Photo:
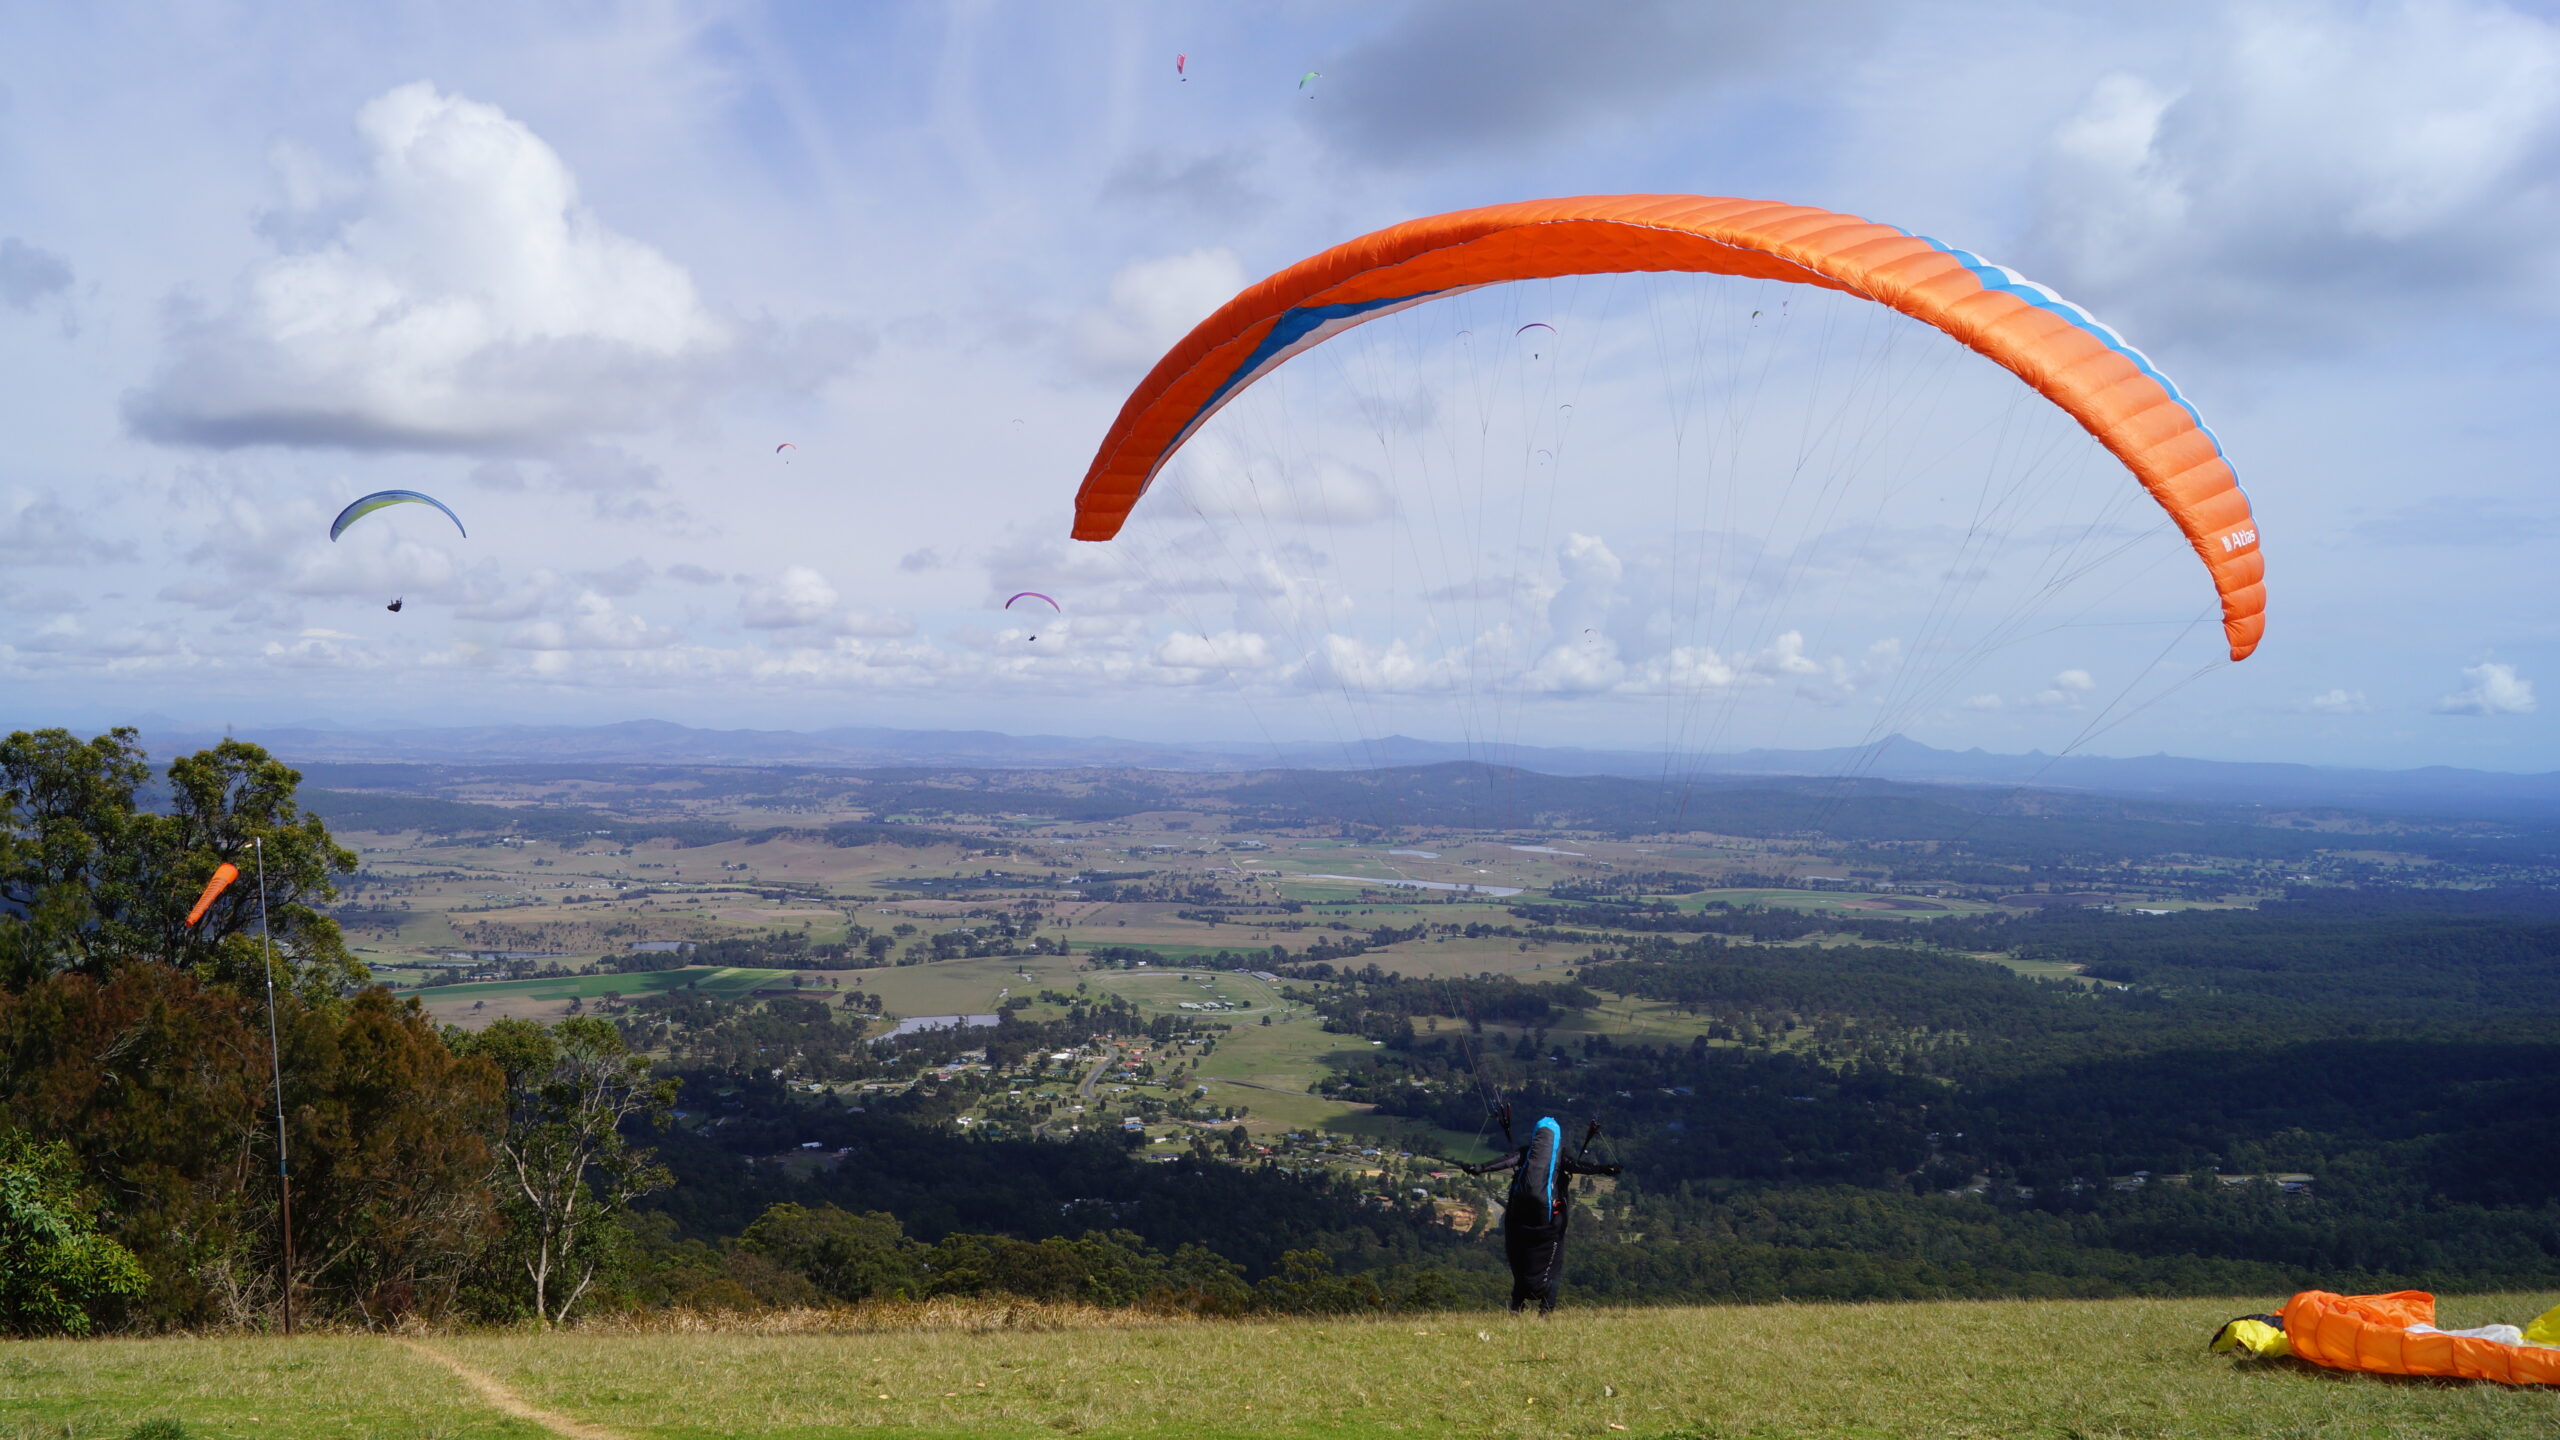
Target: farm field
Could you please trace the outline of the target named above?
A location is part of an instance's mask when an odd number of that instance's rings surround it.
[[[572,998],[591,1001],[612,992],[628,997],[695,987],[726,1000],[740,998],[767,984],[789,984],[790,971],[732,967],[687,967],[673,970],[481,982],[431,987],[414,992],[438,1022],[476,1026],[503,1016],[557,1018]]]
[[[1080,1324],[1068,1313],[1051,1329],[888,1328],[868,1333],[475,1333],[412,1342],[368,1336],[21,1342],[0,1348],[0,1436],[12,1440],[112,1440],[148,1420],[175,1421],[190,1440],[363,1440],[391,1436],[534,1440],[549,1433],[640,1440],[832,1440],[839,1436],[1382,1437],[1788,1437],[2283,1436],[2402,1440],[2549,1436],[2560,1423],[2560,1392],[2453,1383],[2401,1383],[2285,1365],[2247,1366],[2203,1354],[2202,1341],[2224,1318],[2278,1302],[2254,1298],[1569,1310],[1546,1323],[1477,1312],[1438,1312],[1371,1320]],[[2560,1295],[2447,1297],[2448,1325],[2533,1314]],[[501,1413],[497,1396],[544,1413],[556,1428]]]
[[[1035,993],[1043,988],[1071,991],[1079,977],[1077,962],[1068,957],[1021,955],[935,962],[930,964],[815,972],[826,977],[841,979],[846,987],[881,996],[886,1014],[902,1017],[965,1013],[993,1013],[1004,998]]]
[[[1975,901],[1953,898],[1908,896],[1872,891],[1747,888],[1743,889],[1711,889],[1677,897],[1663,897],[1683,911],[1698,911],[1718,902],[1738,907],[1745,905],[1815,912],[1844,912],[1883,918],[1904,917],[1921,919],[1987,913],[1999,907]]]
[[[1191,1013],[1203,1019],[1257,1029],[1262,1015],[1281,1016],[1289,1009],[1273,986],[1238,972],[1186,971],[1177,968],[1088,972],[1082,977],[1090,987],[1120,996],[1149,1013]],[[1207,1013],[1181,1011],[1183,1002],[1223,1002],[1243,1008]]]
[[[1574,952],[1563,946],[1532,942],[1523,950],[1521,941],[1500,937],[1428,939],[1401,942],[1367,951],[1351,963],[1361,968],[1373,963],[1384,971],[1415,978],[1445,978],[1489,974],[1531,979],[1539,969],[1560,970],[1575,963]]]
[[[1278,1098],[1268,1092],[1303,1092],[1308,1084],[1368,1044],[1356,1037],[1324,1032],[1312,1018],[1302,1018],[1265,1027],[1257,1024],[1240,1027],[1220,1040],[1216,1052],[1203,1060],[1199,1071],[1203,1080],[1262,1090],[1262,1094],[1218,1097],[1223,1101],[1242,1100],[1253,1104],[1258,1117],[1263,1113],[1266,1102]]]

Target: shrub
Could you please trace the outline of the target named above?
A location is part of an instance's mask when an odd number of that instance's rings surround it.
[[[93,1206],[81,1193],[71,1152],[61,1144],[39,1145],[13,1132],[0,1132],[0,1332],[21,1335],[51,1333],[88,1334],[94,1326],[93,1312],[114,1307],[144,1291],[147,1277],[131,1253],[96,1229]]]

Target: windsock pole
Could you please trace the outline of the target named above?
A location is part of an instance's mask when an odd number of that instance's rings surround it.
[[[290,1198],[290,1178],[287,1131],[282,1086],[274,981],[274,965],[263,864],[263,837],[252,839],[257,861],[262,948],[265,961],[267,1012],[276,1117],[282,1251],[282,1323],[285,1336],[294,1334],[293,1285],[294,1266]]]

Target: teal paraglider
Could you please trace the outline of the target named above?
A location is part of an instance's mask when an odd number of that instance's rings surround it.
[[[334,543],[356,521],[374,512],[392,505],[404,503],[418,503],[432,506],[446,515],[466,539],[469,534],[457,515],[442,502],[424,493],[408,490],[386,490],[361,497],[344,508],[330,526],[330,537]]]

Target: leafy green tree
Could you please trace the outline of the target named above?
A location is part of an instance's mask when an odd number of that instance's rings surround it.
[[[329,994],[366,978],[366,971],[347,949],[337,923],[318,907],[336,897],[335,876],[354,873],[359,857],[333,841],[319,817],[302,813],[294,797],[302,776],[254,744],[227,739],[214,748],[176,759],[167,769],[171,814],[152,817],[157,867],[163,882],[152,891],[148,920],[156,928],[143,937],[150,956],[184,956],[207,979],[246,987],[262,978],[263,961],[257,944],[257,848],[263,850],[264,888],[275,944],[285,967],[278,981],[298,983],[306,994]],[[192,931],[183,926],[184,915],[217,863],[238,864],[243,874]]]
[[[129,728],[84,742],[57,729],[14,733],[0,743],[0,981],[13,990],[56,970],[101,970],[115,949],[114,919],[134,904],[143,881],[135,794],[149,778],[149,767]]]
[[[286,1056],[288,1108],[295,1156],[294,1203],[299,1283],[311,1287],[320,1308],[380,1325],[412,1312],[440,1314],[498,1230],[497,1204],[488,1182],[491,1154],[487,1139],[503,1114],[505,1079],[487,1059],[454,1054],[416,1001],[370,986],[352,997],[313,1008],[292,1004]]]
[[[274,1272],[261,1264],[253,1232],[271,1199],[252,1192],[273,1171],[271,1122],[262,1105],[266,1076],[265,1036],[245,998],[164,966],[128,964],[102,980],[81,974],[55,974],[0,1000],[0,1124],[67,1143],[89,1188],[111,1208],[115,1236],[141,1261],[151,1283],[133,1313],[148,1324],[184,1324],[244,1319]]]
[[[145,962],[185,966],[207,979],[245,989],[262,989],[263,954],[258,939],[258,851],[263,841],[265,888],[283,980],[316,998],[364,978],[333,921],[317,907],[335,897],[334,877],[354,871],[357,857],[331,840],[319,818],[302,813],[293,796],[301,776],[253,744],[231,740],[170,763],[166,812],[142,808],[139,792],[151,780],[149,761],[130,728],[83,741],[62,729],[13,733],[0,742],[0,986],[15,990],[53,973],[103,975],[120,963]],[[229,861],[243,873],[195,928],[184,917],[217,866]]]
[[[0,1000],[0,1124],[65,1141],[89,1189],[109,1202],[113,1235],[139,1259],[152,1284],[133,1308],[136,1318],[159,1324],[242,1323],[275,1300],[279,1253],[266,1035],[258,1003],[165,965],[125,965],[103,981],[62,973]],[[416,1004],[376,987],[311,1006],[290,995],[281,1004],[288,1131],[295,1163],[296,1303],[313,1313],[373,1322],[442,1309],[495,1226],[484,1131],[496,1128],[503,1082],[494,1065],[453,1055]]]
[[[740,1247],[806,1277],[830,1298],[847,1301],[904,1296],[912,1291],[917,1281],[921,1248],[906,1237],[898,1219],[882,1212],[856,1214],[828,1204],[812,1208],[782,1202],[769,1208],[740,1235]]]
[[[673,1176],[624,1134],[628,1121],[666,1122],[677,1094],[676,1080],[651,1080],[647,1057],[631,1053],[612,1021],[591,1016],[566,1019],[551,1028],[520,1019],[501,1019],[476,1036],[453,1037],[460,1052],[493,1062],[505,1077],[505,1112],[492,1146],[498,1155],[493,1186],[503,1198],[505,1249],[524,1276],[533,1315],[544,1325],[563,1323],[627,1246],[621,1219],[635,1199],[671,1184]]]
[[[142,1293],[148,1280],[132,1253],[98,1230],[93,1205],[82,1192],[74,1158],[62,1143],[39,1145],[22,1135],[0,1129],[0,1333],[23,1335],[62,1332],[81,1336],[93,1330],[93,1312],[112,1308]]]
[[[1308,1314],[1353,1314],[1383,1310],[1387,1299],[1368,1275],[1338,1275],[1330,1258],[1319,1250],[1301,1249],[1284,1253],[1275,1271],[1256,1287],[1256,1301],[1261,1308],[1285,1313]]]

